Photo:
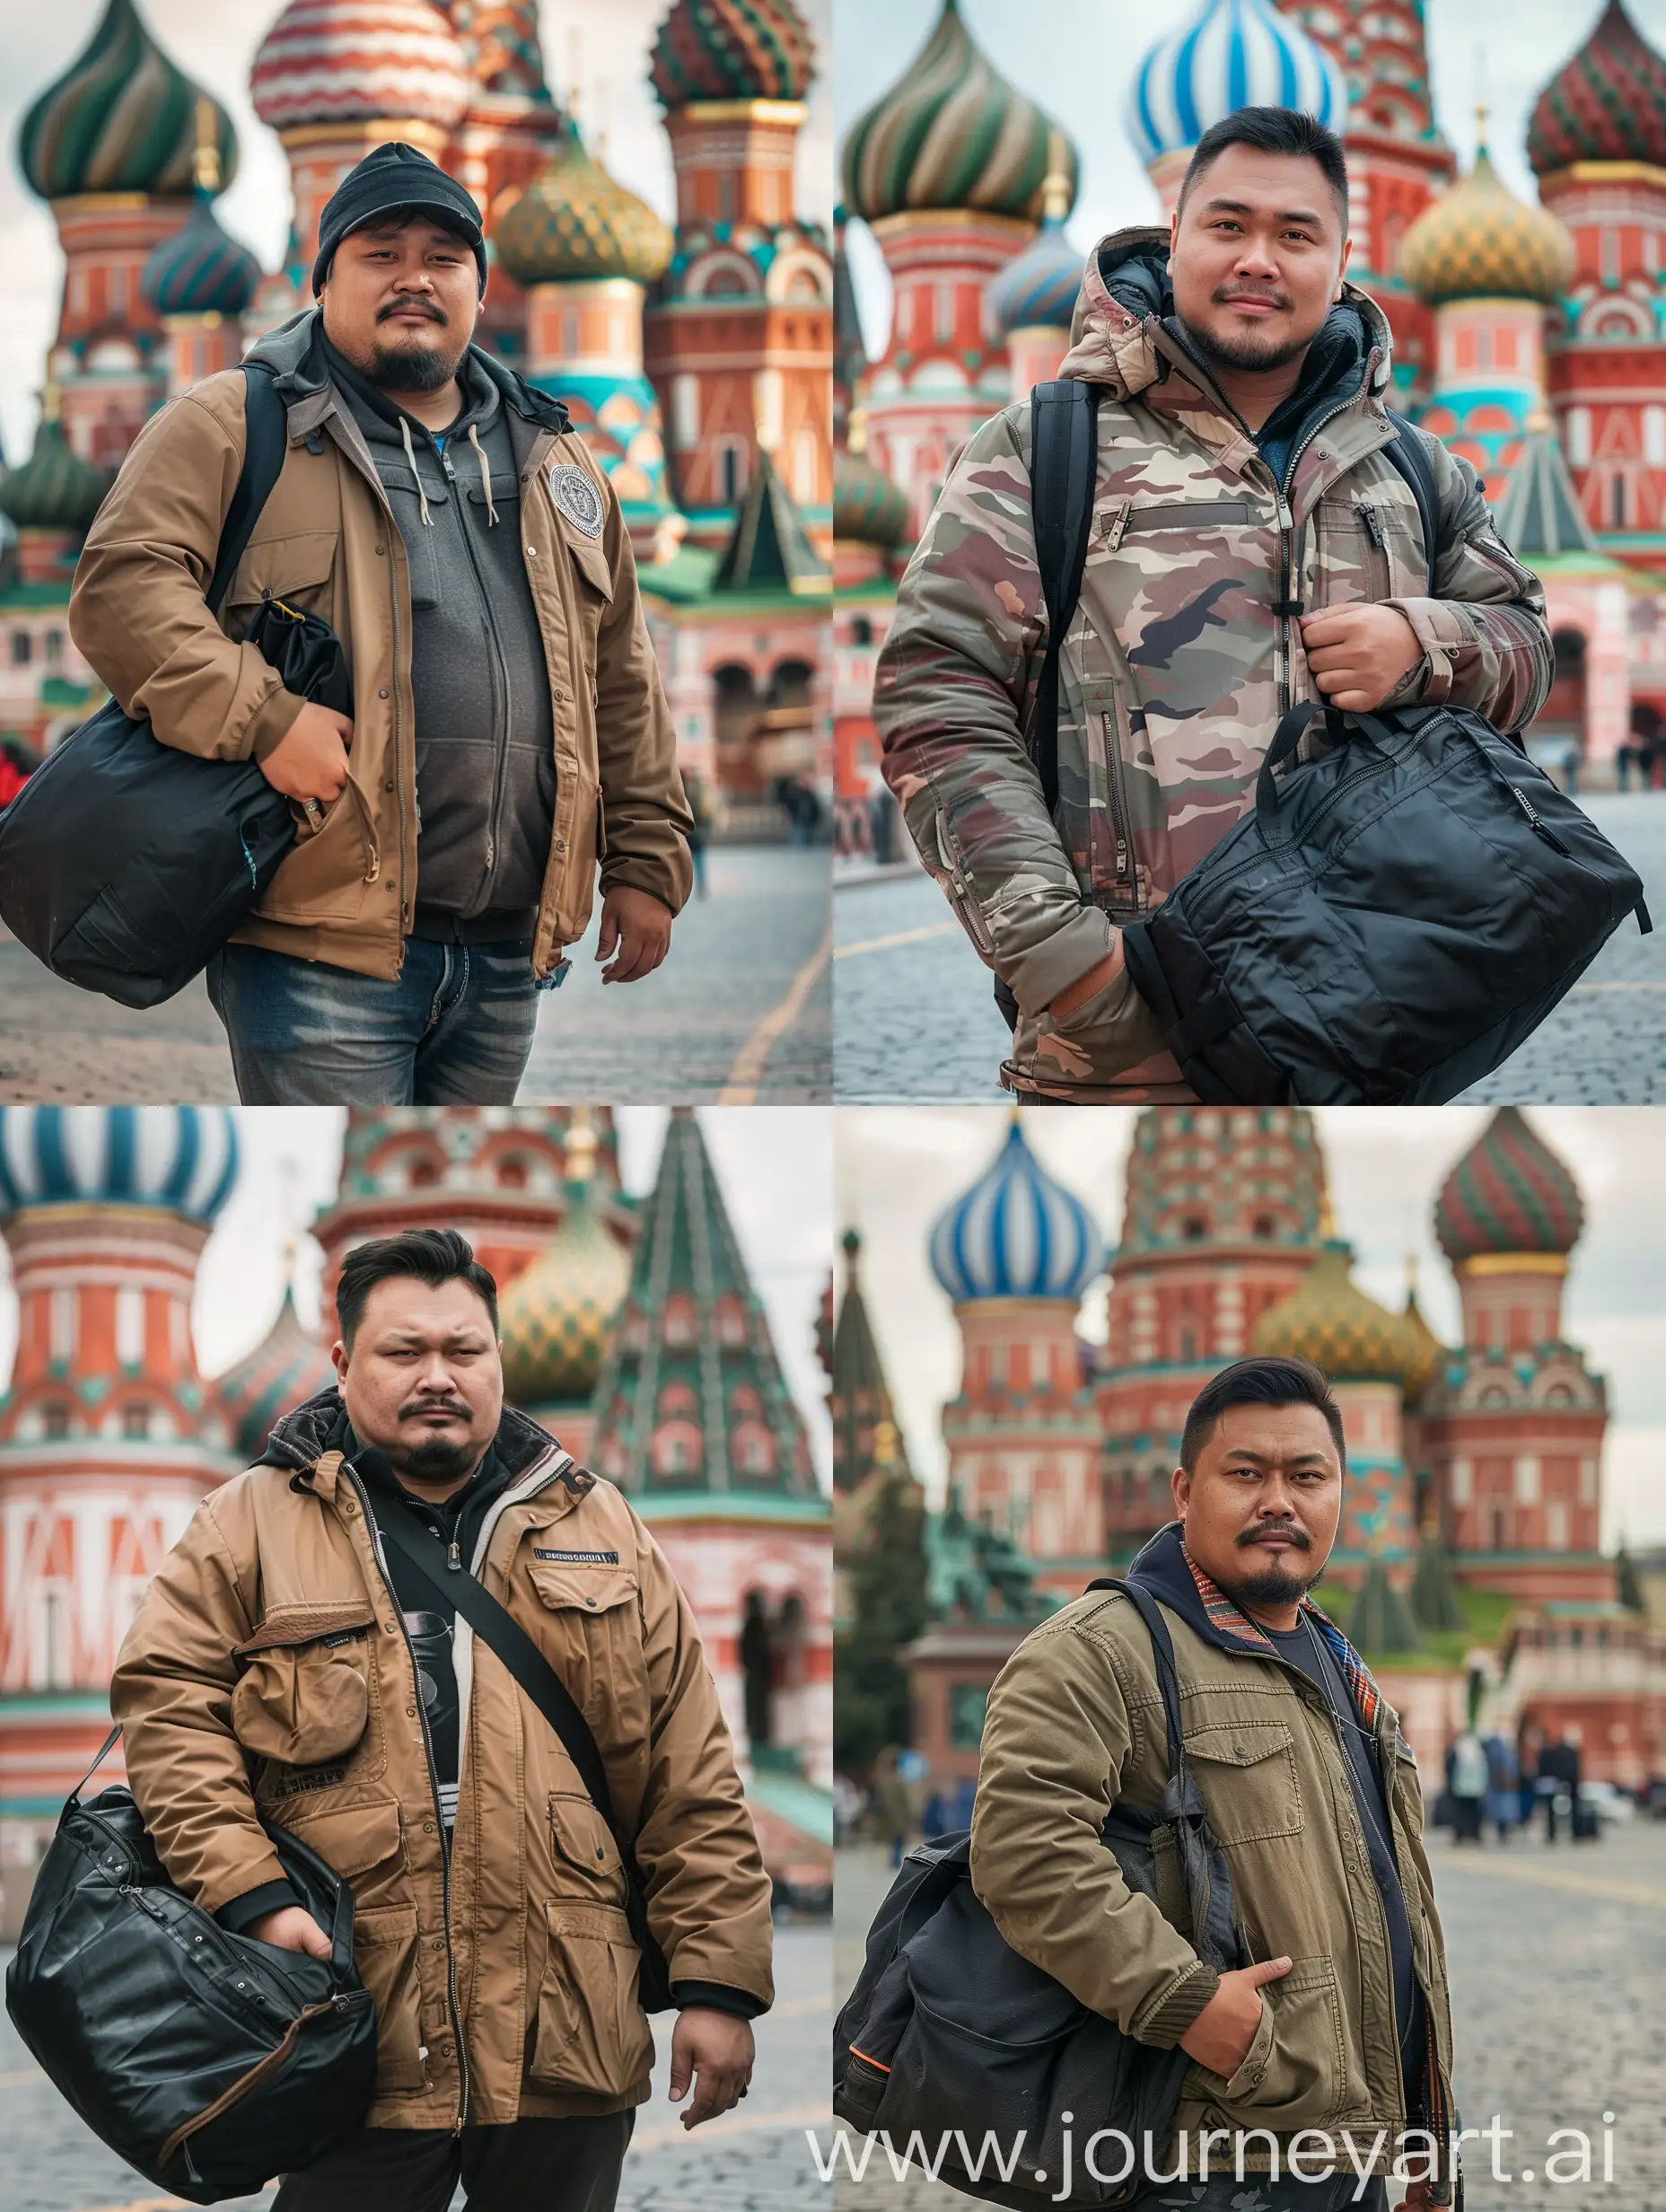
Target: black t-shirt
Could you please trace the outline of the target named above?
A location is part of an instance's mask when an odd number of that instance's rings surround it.
[[[1292,1632],[1266,1631],[1281,1658],[1294,1665],[1319,1687],[1337,1718],[1346,1769],[1376,1883],[1381,1895],[1388,1928],[1396,2019],[1408,2104],[1415,2112],[1420,2102],[1425,2006],[1414,1970],[1409,1919],[1392,1847],[1389,1807],[1372,1740],[1363,1727],[1346,1680],[1323,1637],[1303,1619]]]

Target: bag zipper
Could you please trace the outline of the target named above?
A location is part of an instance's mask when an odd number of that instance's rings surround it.
[[[346,2010],[359,1993],[341,1992],[326,2000],[305,2006],[289,2024],[279,2043],[206,2107],[171,2133],[162,2145],[155,2158],[158,2167],[164,2167],[189,2138],[244,2100],[287,2059],[303,2026],[314,2019]]]

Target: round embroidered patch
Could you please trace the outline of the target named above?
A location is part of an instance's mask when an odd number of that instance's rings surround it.
[[[606,514],[601,492],[586,471],[574,462],[552,463],[548,472],[550,488],[555,503],[570,522],[588,538],[599,538]]]

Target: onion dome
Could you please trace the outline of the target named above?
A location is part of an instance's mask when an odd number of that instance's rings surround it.
[[[631,1256],[608,1226],[592,1163],[595,1137],[585,1125],[575,1125],[569,1137],[568,1210],[550,1244],[508,1286],[499,1303],[504,1388],[509,1401],[522,1407],[588,1400],[592,1395],[618,1312],[630,1283]]]
[[[1497,176],[1482,139],[1471,171],[1418,215],[1404,235],[1399,271],[1409,286],[1430,303],[1476,297],[1514,298],[1552,303],[1573,278],[1575,249],[1565,227],[1546,209],[1518,200]]]
[[[218,158],[213,145],[207,101],[199,101],[196,180],[190,213],[179,233],[159,243],[147,258],[141,275],[141,292],[161,315],[215,313],[239,317],[251,302],[263,272],[253,254],[223,230],[213,211],[213,202],[220,189]]]
[[[1580,162],[1639,162],[1666,168],[1666,61],[1643,40],[1618,0],[1609,1],[1590,38],[1540,92],[1530,118],[1525,145],[1531,168],[1540,176]]]
[[[1311,1268],[1293,1293],[1263,1313],[1251,1332],[1251,1349],[1258,1354],[1305,1359],[1313,1363],[1333,1382],[1382,1381],[1406,1389],[1425,1365],[1425,1355],[1403,1319],[1368,1296],[1351,1281],[1353,1250],[1346,1242],[1331,1237],[1323,1243]]]
[[[160,198],[185,197],[191,189],[197,102],[206,96],[156,45],[132,0],[110,0],[89,44],[66,71],[39,95],[24,117],[18,138],[19,162],[32,190],[48,200],[92,193],[139,192]],[[229,184],[237,168],[236,137],[230,117],[213,101],[214,141],[224,179]]]
[[[466,60],[444,15],[432,0],[292,0],[267,32],[255,57],[250,83],[253,105],[262,120],[277,131],[315,124],[366,120],[420,121],[448,130],[462,118],[472,92]]]
[[[1449,1173],[1438,1195],[1434,1215],[1435,1239],[1454,1266],[1483,1254],[1569,1253],[1584,1225],[1579,1188],[1566,1167],[1538,1137],[1515,1106],[1500,1109],[1479,1137]]]
[[[217,1216],[235,1181],[239,1157],[232,1114],[224,1107],[119,1105],[72,1107],[20,1106],[0,1108],[0,1217],[25,1208],[61,1205],[128,1206],[171,1211],[206,1226]]]
[[[814,76],[815,49],[809,26],[792,0],[675,0],[657,33],[648,79],[668,112],[697,101],[746,100],[801,101]]]
[[[848,209],[871,221],[906,210],[973,208],[1025,219],[1040,217],[1045,181],[1055,165],[1067,179],[1066,214],[1079,184],[1075,148],[1058,133],[1063,163],[1048,162],[1057,128],[1043,111],[1001,76],[971,39],[953,0],[948,0],[928,40],[901,79],[854,124],[843,149],[844,200]]]
[[[861,455],[841,452],[835,456],[833,513],[834,540],[891,549],[907,542],[908,531],[908,498],[890,478]]]
[[[1419,1354],[1417,1367],[1407,1376],[1406,1395],[1416,1401],[1442,1371],[1448,1356],[1448,1349],[1429,1326],[1418,1303],[1414,1286],[1408,1286],[1406,1304],[1401,1318],[1410,1341]]]
[[[1264,0],[1204,0],[1192,16],[1149,49],[1135,74],[1125,112],[1125,126],[1143,162],[1148,166],[1165,154],[1195,146],[1206,129],[1247,105],[1269,105],[1305,110],[1338,133],[1345,128],[1347,109],[1346,83],[1335,59],[1295,21]]]
[[[956,1304],[991,1298],[1062,1299],[1075,1303],[1105,1266],[1106,1253],[1100,1233],[1088,1211],[1076,1198],[1046,1173],[1030,1150],[1014,1111],[1004,1144],[982,1177],[937,1218],[929,1234],[928,1253],[934,1274]]]
[[[325,1347],[303,1328],[294,1307],[292,1286],[286,1283],[282,1304],[273,1326],[260,1344],[215,1381],[215,1392],[230,1422],[234,1448],[250,1463],[261,1455],[273,1426],[281,1416],[336,1382],[335,1370]]]
[[[76,455],[66,443],[57,414],[57,385],[48,384],[42,417],[31,459],[0,481],[0,511],[19,527],[70,531],[82,535],[89,528],[109,488],[106,478],[94,467]]]
[[[676,243],[671,230],[646,203],[617,182],[586,150],[571,119],[565,124],[555,154],[496,221],[492,238],[499,263],[520,285],[594,278],[628,278],[644,285],[653,283],[668,268]]]

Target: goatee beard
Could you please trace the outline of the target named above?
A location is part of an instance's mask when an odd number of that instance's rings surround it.
[[[399,1472],[425,1481],[449,1481],[469,1473],[481,1454],[472,1443],[454,1444],[442,1437],[429,1437],[409,1445],[399,1444],[390,1448],[387,1458]]]
[[[1241,339],[1222,341],[1188,324],[1183,326],[1195,350],[1209,364],[1248,373],[1267,372],[1284,366],[1304,353],[1310,339],[1276,341],[1254,338],[1247,332]]]
[[[441,389],[453,375],[462,354],[448,357],[442,349],[419,347],[408,349],[374,346],[364,374],[377,389],[423,393]]]
[[[1282,1605],[1295,1602],[1304,1595],[1315,1576],[1301,1576],[1282,1565],[1274,1563],[1247,1576],[1230,1580],[1216,1576],[1217,1585],[1236,1605]]]

